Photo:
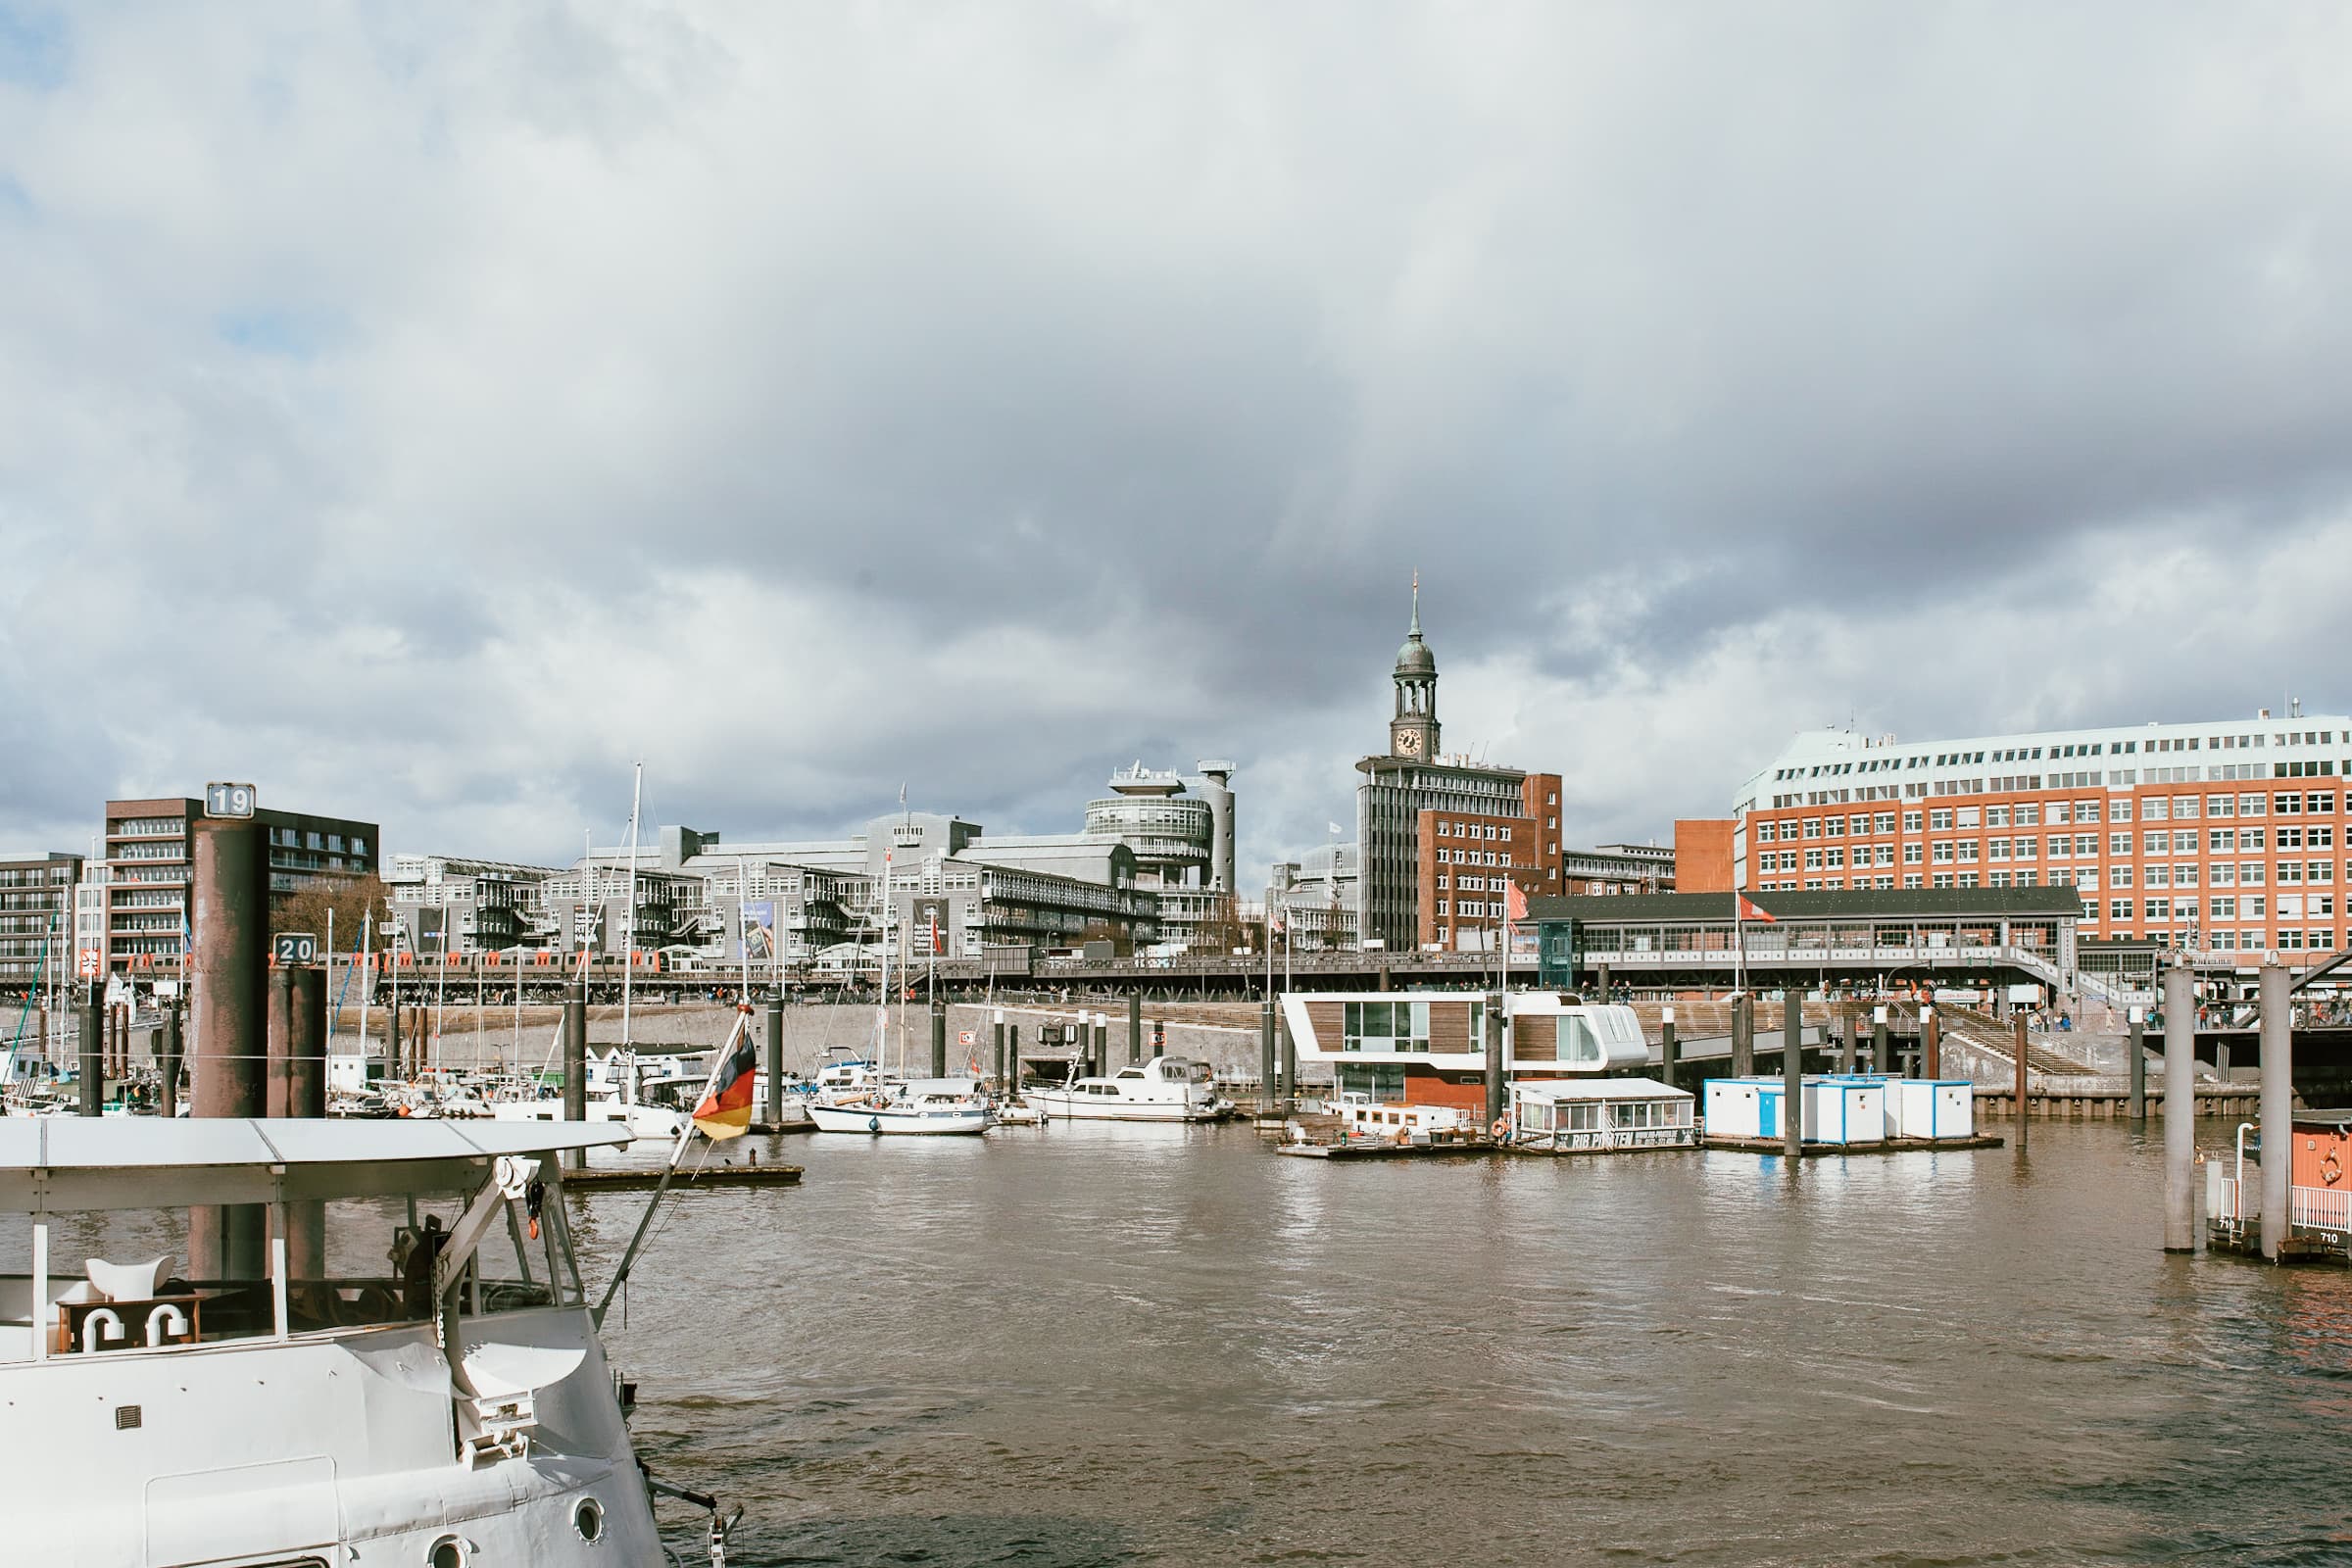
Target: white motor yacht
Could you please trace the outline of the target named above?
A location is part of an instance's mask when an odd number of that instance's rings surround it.
[[[1036,1085],[1024,1091],[1025,1102],[1053,1119],[1196,1122],[1217,1120],[1230,1113],[1231,1107],[1214,1094],[1210,1067],[1187,1058],[1162,1056],[1105,1077],[1085,1077],[1065,1085]]]
[[[642,1474],[565,1228],[560,1154],[628,1142],[622,1126],[492,1121],[74,1119],[0,1120],[0,1207],[13,1265],[0,1279],[0,1439],[11,1480],[7,1559],[53,1568],[191,1565],[603,1565],[663,1561],[650,1491],[669,1491]],[[160,1236],[193,1236],[209,1267],[152,1252]]]

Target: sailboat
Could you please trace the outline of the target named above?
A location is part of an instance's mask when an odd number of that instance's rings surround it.
[[[654,1083],[684,1084],[680,1063],[665,1053],[660,1063],[641,1062],[632,1041],[633,980],[636,963],[637,857],[642,804],[642,762],[634,767],[624,899],[623,941],[622,1042],[600,1059],[591,1053],[584,1119],[590,1122],[620,1122],[638,1136],[668,1139],[680,1135],[689,1119],[685,1109],[647,1097]],[[560,1096],[518,1100],[505,1099],[490,1102],[489,1115],[503,1121],[549,1121],[562,1116]],[[584,890],[583,911],[601,895],[601,882]],[[584,935],[581,958],[583,975],[589,960],[591,927]],[[583,869],[593,878],[596,870],[591,858]]]
[[[968,1079],[893,1080],[876,1072],[868,1092],[828,1101],[821,1097],[808,1105],[808,1114],[818,1132],[877,1135],[975,1135],[984,1133],[994,1120],[989,1106]],[[882,890],[881,987],[876,1006],[874,1059],[876,1070],[883,1059],[889,1027],[891,901],[893,855],[886,851]]]

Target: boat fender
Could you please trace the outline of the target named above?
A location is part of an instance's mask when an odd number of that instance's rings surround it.
[[[868,1125],[869,1133],[879,1134],[880,1129],[880,1123],[878,1117],[873,1117],[869,1116]]]
[[[1394,1137],[1394,1143],[1400,1148],[1408,1145],[1410,1136],[1409,1130],[1399,1127]]]
[[[1499,1117],[1492,1124],[1491,1130],[1492,1136],[1498,1140],[1505,1138],[1509,1130],[1509,1123],[1507,1118]]]

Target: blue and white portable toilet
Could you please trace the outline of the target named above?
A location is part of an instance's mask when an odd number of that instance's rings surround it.
[[[1806,1080],[1804,1087],[1807,1102],[1804,1140],[1840,1147],[1883,1144],[1888,1134],[1885,1084],[1854,1076],[1831,1076]]]

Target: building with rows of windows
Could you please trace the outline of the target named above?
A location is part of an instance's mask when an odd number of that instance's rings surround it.
[[[2338,902],[2352,887],[2352,847],[2343,838],[2344,790],[2352,769],[2352,718],[2299,714],[2278,720],[2266,710],[2250,720],[2159,724],[1911,744],[1837,730],[1803,733],[1739,792],[1728,838],[1730,885],[1749,891],[2067,886],[2082,901],[2084,937],[2142,939],[2218,954],[2339,950],[2351,921]],[[1682,866],[1684,885],[1704,868]]]
[[[191,825],[203,816],[203,803],[191,797],[108,801],[105,806],[105,856],[88,867],[76,895],[76,958],[113,971],[179,963],[186,930]],[[271,903],[322,882],[356,879],[376,874],[378,828],[369,822],[261,808],[254,815],[265,829]]]

